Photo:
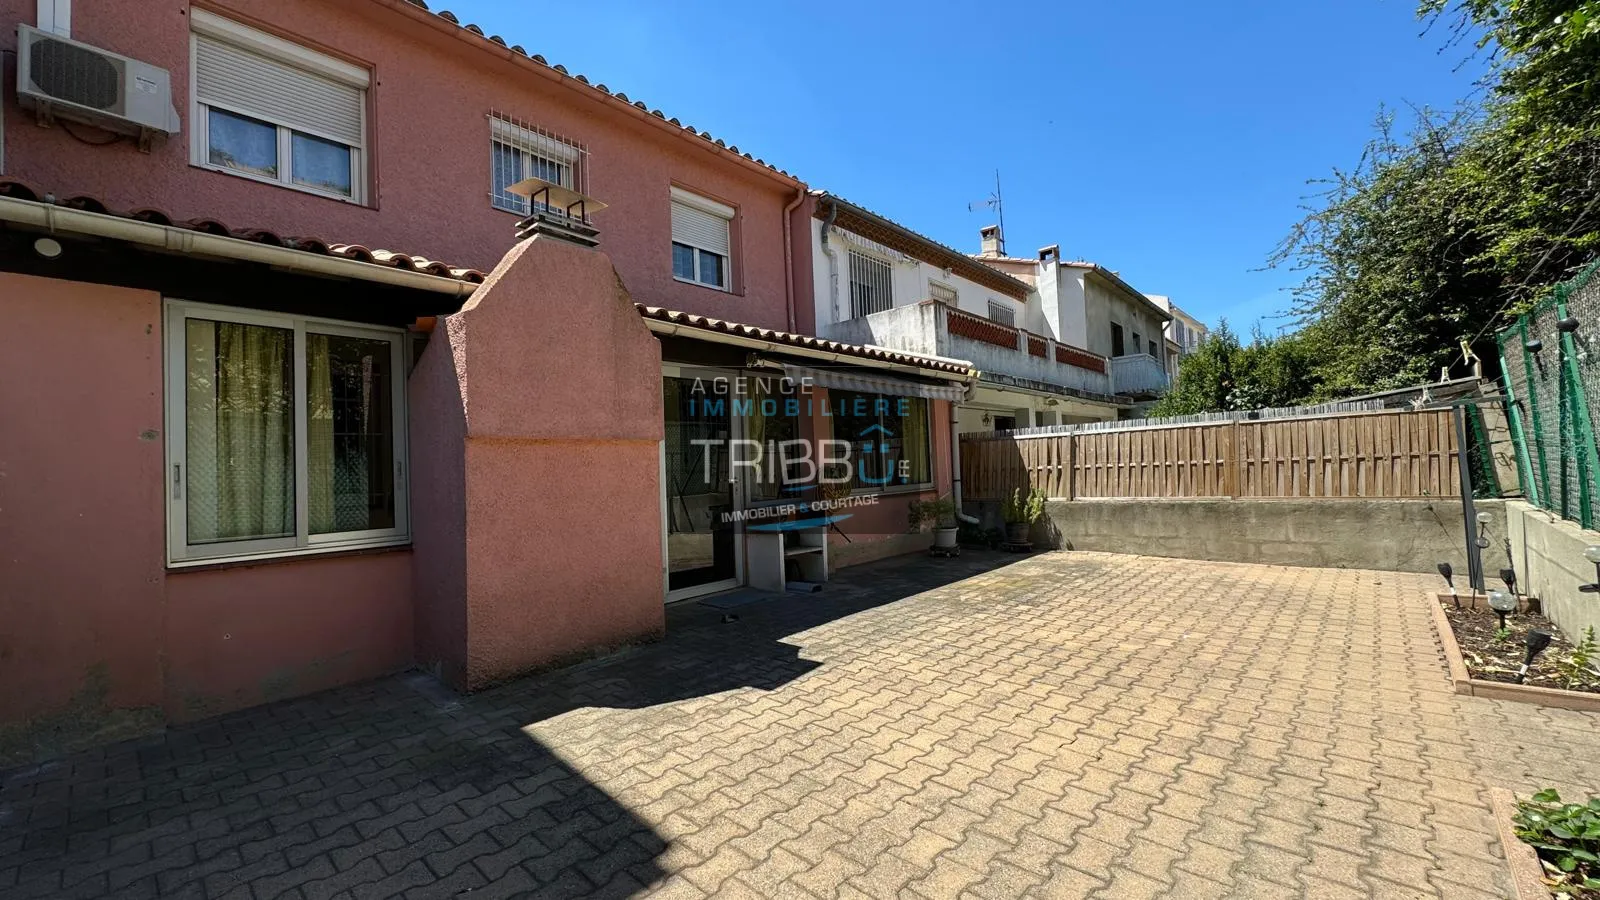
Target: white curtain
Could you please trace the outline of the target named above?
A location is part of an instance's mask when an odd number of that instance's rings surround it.
[[[334,408],[329,339],[327,335],[307,333],[307,474],[309,531],[314,535],[339,530],[336,517]]]
[[[186,455],[187,459],[187,527],[190,543],[242,540],[291,535],[295,532],[294,505],[292,331],[278,328],[190,319],[187,323]]]

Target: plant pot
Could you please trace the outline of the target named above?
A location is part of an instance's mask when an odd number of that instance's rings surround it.
[[[1031,528],[1030,523],[1022,522],[1018,523],[1006,523],[1005,528],[1008,542],[1016,544],[1025,543],[1029,542],[1029,535]]]
[[[957,547],[958,530],[955,526],[949,527],[938,527],[934,529],[934,548],[947,549]]]

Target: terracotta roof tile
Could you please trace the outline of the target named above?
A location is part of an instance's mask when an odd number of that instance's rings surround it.
[[[709,132],[696,130],[693,126],[681,124],[678,119],[666,117],[664,113],[619,91],[611,91],[604,83],[593,83],[583,75],[570,73],[565,66],[548,62],[542,55],[530,53],[517,43],[509,46],[498,36],[485,36],[481,27],[471,23],[463,24],[456,15],[447,10],[432,11],[425,0],[401,0],[406,4],[428,13],[487,43],[516,53],[539,65],[547,67],[605,97],[618,100],[666,121],[720,149],[724,149],[796,183],[801,183],[799,177],[747,152],[742,152],[713,137]]]
[[[445,263],[395,251],[370,249],[361,245],[332,242],[316,237],[287,237],[267,229],[253,228],[232,228],[216,219],[202,218],[179,221],[160,209],[141,208],[123,212],[110,209],[97,197],[77,196],[62,200],[16,179],[0,179],[0,197],[62,206],[79,210],[263,244],[283,247],[313,254],[348,259],[398,269],[424,273],[476,284],[484,281],[486,274],[477,269],[451,266]]]
[[[812,216],[825,220],[831,215],[836,226],[937,266],[949,269],[966,279],[1018,300],[1024,300],[1033,289],[1031,285],[997,269],[976,263],[970,256],[912,230],[878,213],[825,191],[814,190],[810,193],[818,200]]]
[[[954,376],[970,377],[973,371],[969,366],[956,362],[863,345],[848,344],[816,337],[780,331],[727,321],[695,314],[636,303],[636,307],[643,317],[683,326],[815,350],[917,367]]]

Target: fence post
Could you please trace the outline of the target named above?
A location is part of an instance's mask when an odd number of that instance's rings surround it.
[[[1562,332],[1560,352],[1563,375],[1570,387],[1567,391],[1567,399],[1572,405],[1568,418],[1573,436],[1573,449],[1577,456],[1577,466],[1580,483],[1580,524],[1585,528],[1594,528],[1592,487],[1595,474],[1600,468],[1595,442],[1595,436],[1581,379],[1577,366],[1577,351],[1575,338],[1571,332]],[[1569,314],[1565,300],[1558,303],[1558,315],[1564,320]]]
[[[1452,407],[1452,415],[1457,444],[1458,467],[1467,558],[1469,583],[1473,590],[1484,590],[1481,550],[1477,543],[1478,536],[1470,466],[1467,457],[1467,443],[1464,405],[1457,404]]]
[[[1536,506],[1540,505],[1538,487],[1533,476],[1532,463],[1522,416],[1521,398],[1515,392],[1505,351],[1505,332],[1496,339],[1500,353],[1501,375],[1505,392],[1505,407],[1508,427],[1512,437],[1520,486],[1525,497]]]
[[[1538,389],[1533,354],[1527,349],[1528,333],[1528,320],[1525,314],[1519,323],[1520,339],[1529,395],[1528,400],[1533,427],[1535,449],[1537,453],[1539,469],[1538,488],[1539,505],[1548,510],[1554,508],[1550,500],[1548,467],[1545,450],[1545,437],[1538,404]]]
[[[1077,444],[1078,434],[1070,433],[1064,436],[1067,449],[1067,482],[1066,499],[1070,501],[1076,499],[1077,476]]]
[[[1223,448],[1223,468],[1224,490],[1229,497],[1235,499],[1239,498],[1242,478],[1243,455],[1240,443],[1240,422],[1236,419],[1230,422],[1227,440]]]

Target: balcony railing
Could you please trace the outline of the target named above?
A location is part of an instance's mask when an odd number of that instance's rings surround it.
[[[1161,361],[1146,354],[1135,354],[1111,359],[1111,380],[1115,393],[1137,397],[1157,396],[1165,393],[1169,385],[1167,372]]]
[[[1097,354],[959,310],[941,302],[930,300],[828,325],[824,337],[851,343],[870,344],[906,352],[968,360],[989,380],[1107,398],[1112,392],[1108,361]]]

